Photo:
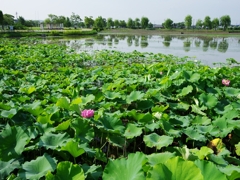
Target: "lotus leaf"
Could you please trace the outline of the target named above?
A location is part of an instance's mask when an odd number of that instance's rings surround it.
[[[158,149],[162,149],[160,148],[165,147],[171,144],[172,144],[173,140],[173,138],[169,136],[164,136],[166,135],[159,136],[158,134],[154,133],[153,133],[149,135],[145,135],[143,139],[145,143],[148,147],[156,147]]]
[[[146,158],[144,154],[140,152],[137,152],[133,154],[129,154],[127,159],[123,158],[115,160],[109,161],[107,165],[104,170],[103,175],[103,179],[109,180],[107,179],[118,180],[124,180],[122,179],[131,180],[145,180],[144,171],[143,173],[142,167],[146,162]]]
[[[22,170],[19,172],[19,176],[24,179],[35,180],[35,179],[39,179],[47,174],[47,172],[51,171],[52,172],[56,169],[57,165],[57,160],[46,153],[44,153],[43,156],[39,156],[36,160],[33,160],[29,162],[25,162],[22,166]]]
[[[200,169],[191,161],[186,161],[179,157],[174,157],[163,163],[162,163],[154,165],[152,169],[148,172],[146,180],[151,180],[162,179],[171,180],[204,180],[204,178],[201,173]]]
[[[0,160],[4,161],[8,161],[12,159],[12,158],[16,158],[20,156],[24,150],[24,148],[28,143],[29,139],[30,139],[28,135],[25,131],[27,131],[22,127],[12,126],[11,128],[9,124],[7,124],[5,128],[0,134],[0,155]]]
[[[202,160],[197,160],[194,162],[199,169],[200,169],[203,176],[205,180],[209,179],[226,180],[227,180],[226,174],[225,176],[222,172],[220,172],[216,165],[211,162]]]

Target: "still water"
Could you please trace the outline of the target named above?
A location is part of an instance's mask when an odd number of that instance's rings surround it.
[[[126,52],[131,52],[135,50],[141,52],[150,52],[157,53],[170,54],[181,57],[187,56],[193,59],[200,60],[203,64],[210,65],[210,66],[214,63],[222,62],[225,63],[227,58],[233,58],[240,63],[240,37],[226,37],[216,36],[212,37],[206,36],[198,36],[176,35],[151,35],[146,36],[136,35],[97,35],[89,37],[69,39],[61,39],[60,42],[63,43],[79,52],[84,51],[102,50],[103,49],[114,50]]]

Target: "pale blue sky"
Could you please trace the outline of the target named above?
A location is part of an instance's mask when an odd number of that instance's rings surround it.
[[[149,18],[150,22],[154,24],[159,24],[163,23],[165,19],[169,18],[176,22],[182,22],[188,14],[192,16],[195,23],[199,19],[203,20],[205,16],[209,16],[212,18],[219,18],[224,15],[229,15],[231,18],[232,24],[240,24],[240,0],[147,0],[97,0],[28,0],[1,0],[0,10],[2,10],[4,14],[9,14],[16,15],[16,12],[27,20],[31,19],[42,20],[46,19],[49,14],[61,15],[69,17],[71,16],[72,12],[79,15],[83,20],[85,16],[93,16],[94,19],[99,16],[106,18],[112,17],[110,18],[121,20],[127,20],[129,18],[135,19],[136,17],[140,18],[144,16]]]

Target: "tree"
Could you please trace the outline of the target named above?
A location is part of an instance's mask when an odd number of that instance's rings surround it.
[[[229,15],[224,15],[226,16],[222,16],[220,19],[220,25],[223,26],[224,30],[228,29],[226,28],[231,25],[231,19]]]
[[[94,22],[94,29],[98,31],[100,31],[104,29],[105,25],[104,19],[100,16],[96,18]]]
[[[4,14],[3,17],[4,21],[3,19],[3,24],[6,25],[13,25],[14,23],[14,16],[9,14]]]
[[[20,25],[25,25],[26,21],[25,20],[22,16],[19,16],[18,21],[18,23],[22,24]]]
[[[127,27],[129,28],[133,28],[134,27],[134,23],[132,19],[130,18],[128,18]]]
[[[114,20],[114,24],[115,28],[118,28],[120,24],[119,21],[120,20]]]
[[[64,22],[64,27],[71,27],[71,23],[69,18],[68,16]]]
[[[53,14],[49,14],[48,17],[48,18],[51,24],[52,23],[57,23],[58,19],[58,16]]]
[[[212,26],[216,31],[216,29],[219,25],[219,19],[218,18],[214,18],[212,21]]]
[[[140,28],[141,24],[140,25],[140,20],[141,19],[137,18],[135,20],[135,26],[136,28]]]
[[[142,17],[141,20],[141,27],[142,29],[146,29],[148,27],[149,19],[146,17]]]
[[[185,24],[186,28],[190,29],[189,28],[191,27],[192,23],[192,16],[191,15],[187,15],[185,18]]]
[[[93,21],[92,16],[89,17],[85,16],[84,19],[85,26],[88,28],[91,28],[94,24],[94,19]]]
[[[120,20],[119,22],[119,26],[122,28],[126,28],[127,26],[127,22],[126,24],[125,20]]]
[[[112,18],[108,18],[107,21],[107,28],[109,29],[113,27],[114,26],[114,22],[113,22]]]
[[[71,24],[75,26],[76,27],[80,26],[80,24],[82,20],[79,15],[76,14],[72,12],[72,15],[70,17]]]
[[[172,27],[173,21],[172,20],[168,18],[168,20],[167,18],[163,24],[166,29],[171,29]]]
[[[198,28],[202,28],[203,24],[202,20],[198,19],[196,23],[196,27]]]
[[[211,29],[212,28],[211,19],[209,16],[206,16],[203,23],[205,27],[206,28]]]
[[[3,13],[0,9],[0,24],[2,27],[3,30],[3,24],[4,18],[3,17]]]

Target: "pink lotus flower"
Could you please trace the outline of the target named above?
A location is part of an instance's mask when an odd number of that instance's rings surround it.
[[[161,75],[164,73],[161,71],[160,74]]]
[[[90,109],[88,110],[86,109],[81,112],[81,116],[85,118],[90,118],[94,116],[94,110]]]
[[[231,81],[227,79],[223,79],[222,82],[223,85],[228,86],[229,86],[230,82]]]

